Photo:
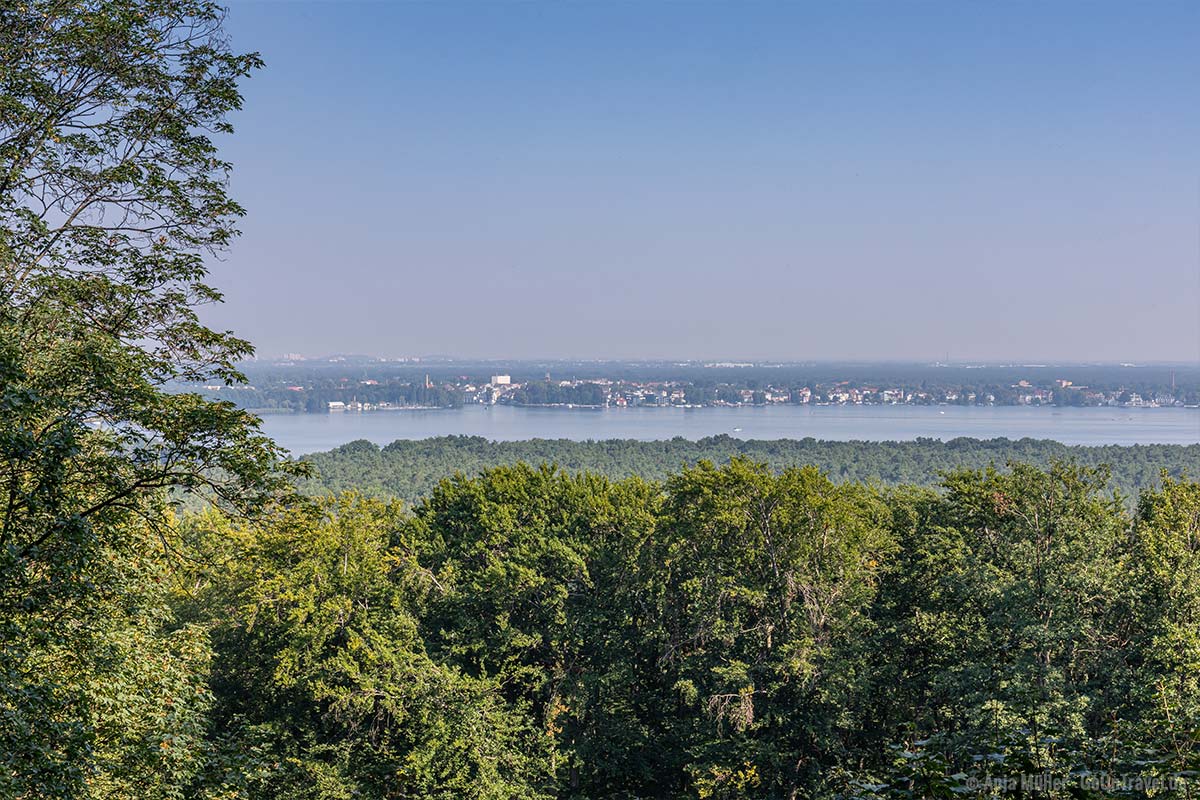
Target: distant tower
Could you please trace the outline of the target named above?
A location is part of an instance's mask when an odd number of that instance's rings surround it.
[[[1171,370],[1171,391],[1174,392],[1176,388],[1176,379],[1175,370]]]
[[[425,384],[424,384],[426,389],[432,389],[432,384],[429,377],[428,373],[426,373],[425,378]]]

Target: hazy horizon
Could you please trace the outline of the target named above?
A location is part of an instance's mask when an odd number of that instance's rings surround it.
[[[211,266],[228,302],[204,317],[253,341],[264,356],[288,352],[461,353],[463,359],[881,361],[1022,363],[1200,362],[1200,47],[1200,3],[925,4],[886,8],[870,4],[234,3],[227,23],[235,48],[260,51],[268,66],[245,85],[246,105],[221,150],[235,165],[231,192],[250,212],[229,256]]]
[[[1056,359],[1041,361],[1034,359],[964,359],[954,360],[895,358],[860,359],[816,358],[741,358],[621,357],[617,356],[573,357],[528,356],[524,357],[489,357],[435,353],[393,354],[349,351],[321,352],[284,351],[276,353],[257,352],[247,362],[276,362],[297,360],[293,356],[300,356],[302,361],[325,362],[340,359],[365,359],[388,363],[407,363],[412,364],[441,362],[471,364],[513,364],[530,365],[556,363],[605,364],[679,364],[736,367],[746,366],[767,367],[775,365],[796,366],[814,365],[825,366],[871,366],[880,365],[968,368],[984,367],[1039,368],[1064,367],[1112,367],[1116,368],[1161,367],[1180,367],[1200,370],[1200,364],[1193,360],[1145,360],[1136,362]]]

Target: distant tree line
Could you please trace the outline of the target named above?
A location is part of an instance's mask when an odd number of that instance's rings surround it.
[[[257,362],[245,366],[252,383],[261,387],[285,386],[289,384],[370,380],[422,383],[427,374],[434,383],[483,384],[494,374],[510,374],[515,383],[543,381],[548,371],[554,380],[568,378],[582,381],[609,380],[618,383],[671,383],[705,390],[723,386],[754,391],[769,387],[827,389],[842,385],[924,391],[962,390],[980,395],[996,394],[998,403],[1013,402],[1021,379],[1039,388],[1054,389],[1058,379],[1070,380],[1074,386],[1105,392],[1127,390],[1145,397],[1169,395],[1193,404],[1200,402],[1200,368],[1193,365],[1158,365],[1129,367],[1113,365],[993,366],[834,363],[744,367],[705,367],[699,364],[628,362],[478,362],[434,359],[413,363],[398,363],[364,358],[341,361],[307,361],[286,365]]]
[[[593,383],[563,386],[558,383],[549,381],[533,381],[523,385],[512,394],[511,399],[513,403],[520,405],[561,405],[602,406],[607,402],[607,392],[603,386]]]
[[[201,394],[217,399],[231,401],[244,408],[260,411],[279,411],[317,413],[328,413],[331,402],[369,404],[373,406],[454,408],[462,405],[462,393],[455,389],[438,386],[427,387],[424,383],[408,383],[394,382],[373,384],[326,382],[315,386],[285,386],[266,388],[239,386],[202,390]]]
[[[925,438],[904,442],[843,442],[814,440],[741,440],[724,435],[692,441],[681,438],[657,441],[617,440],[582,442],[567,440],[490,441],[481,437],[450,436],[411,441],[399,440],[382,448],[362,439],[327,452],[306,455],[315,472],[304,484],[305,490],[318,493],[357,490],[376,496],[412,501],[427,494],[442,479],[457,472],[472,474],[489,467],[520,462],[555,464],[571,472],[590,472],[618,479],[634,475],[660,481],[680,468],[702,460],[723,461],[733,456],[746,456],[777,470],[792,466],[815,465],[837,482],[853,481],[886,485],[936,485],[943,471],[961,468],[1003,467],[1012,460],[1046,467],[1058,459],[1090,467],[1107,466],[1110,486],[1130,498],[1158,484],[1161,470],[1174,477],[1200,476],[1200,445],[1070,446],[1049,440],[959,438],[946,441]]]
[[[462,377],[428,386],[422,381],[365,378],[352,380],[323,377],[322,371],[300,370],[289,376],[274,373],[266,382],[252,386],[208,387],[199,390],[202,395],[231,401],[247,409],[326,413],[330,402],[457,408],[463,404],[465,387],[475,385],[474,380]],[[778,384],[751,378],[738,382],[718,382],[706,378],[671,388],[682,391],[682,403],[695,406],[726,405],[762,405],[768,402],[767,387],[771,386],[774,397],[793,404],[837,401],[848,387],[838,383]],[[872,386],[877,391],[858,394],[859,401],[870,405],[896,401],[895,397],[884,399],[883,390],[897,392],[911,405],[1015,405],[1023,403],[1033,388],[994,383],[953,383],[910,380]],[[603,406],[622,393],[636,396],[641,405],[666,405],[680,402],[633,385],[607,385],[591,382],[562,385],[559,381],[534,380],[523,383],[500,401],[506,403],[535,406],[548,405]],[[1061,406],[1095,406],[1112,401],[1127,402],[1135,395],[1147,400],[1156,398],[1193,405],[1200,404],[1200,389],[1168,385],[1136,384],[1108,387],[1104,396],[1095,394],[1096,388],[1052,388],[1052,398],[1035,398],[1031,403]],[[361,374],[375,374],[369,368]]]

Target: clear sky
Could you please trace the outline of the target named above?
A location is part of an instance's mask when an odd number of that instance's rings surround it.
[[[237,48],[260,51],[268,66],[245,86],[246,107],[223,146],[235,166],[233,193],[248,209],[243,236],[212,273],[228,302],[207,317],[252,339],[264,356],[285,352],[484,357],[866,359],[1200,361],[1200,2],[323,2],[235,2],[227,25]]]

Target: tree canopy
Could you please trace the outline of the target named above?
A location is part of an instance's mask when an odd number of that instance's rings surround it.
[[[521,464],[445,480],[411,509],[354,494],[326,498],[269,526],[233,524],[214,512],[186,519],[183,538],[214,567],[182,578],[176,606],[180,621],[211,631],[213,702],[208,720],[219,746],[191,788],[236,797],[846,798],[981,795],[995,782],[1049,775],[1071,797],[1112,796],[1086,782],[1087,775],[1130,775],[1177,797],[1197,766],[1195,537],[1199,534],[1200,484],[1166,479],[1132,510],[1107,491],[1104,473],[1068,465],[953,471],[938,487],[881,489],[833,481],[812,467],[773,470],[737,458],[721,467],[704,461],[657,484],[633,477],[617,481]]]
[[[153,796],[190,768],[187,732],[204,701],[193,695],[204,653],[194,633],[168,626],[159,556],[175,548],[164,490],[197,491],[235,513],[261,513],[289,491],[276,446],[258,433],[256,419],[232,405],[163,390],[176,380],[239,381],[235,363],[251,351],[247,342],[201,324],[196,309],[221,297],[205,281],[205,259],[230,243],[243,210],[225,193],[230,165],[221,159],[213,137],[231,130],[228,115],[241,105],[237,82],[259,66],[258,56],[229,49],[218,5],[200,0],[31,0],[0,4],[0,443],[0,717],[0,785],[7,796],[79,796],[85,786],[117,796],[119,782],[141,796]],[[167,701],[176,742],[130,764],[115,753],[139,737],[154,737]],[[117,783],[105,784],[92,772],[108,762]]]
[[[743,440],[724,435],[693,441],[680,438],[655,441],[618,440],[586,441],[537,439],[522,441],[492,441],[476,436],[450,436],[410,441],[401,439],[382,447],[361,439],[330,451],[303,456],[313,466],[313,475],[301,485],[312,494],[353,490],[412,502],[429,493],[440,480],[459,471],[469,474],[490,467],[520,462],[556,464],[570,471],[585,471],[622,479],[633,475],[661,481],[684,466],[703,460],[723,462],[737,455],[766,463],[776,471],[792,466],[816,465],[837,482],[852,481],[889,485],[937,485],[943,472],[963,467],[1003,469],[1011,461],[1047,467],[1056,461],[1070,461],[1086,467],[1107,467],[1110,488],[1118,489],[1132,502],[1140,491],[1158,486],[1163,469],[1173,477],[1200,476],[1200,445],[1068,446],[1051,440],[958,438],[947,441],[928,439],[894,442],[798,440]]]

